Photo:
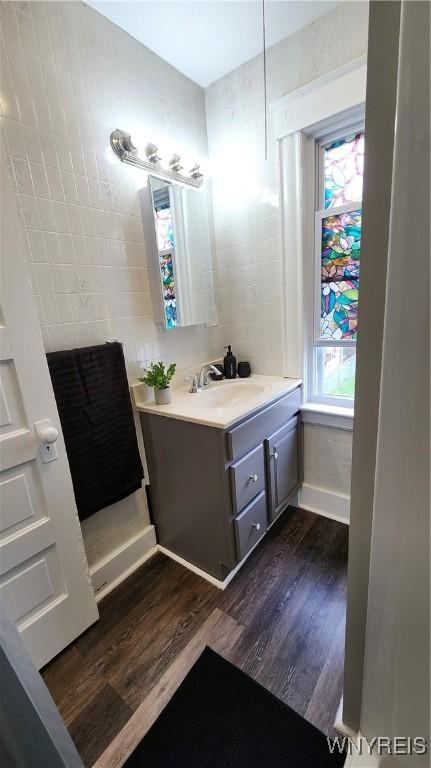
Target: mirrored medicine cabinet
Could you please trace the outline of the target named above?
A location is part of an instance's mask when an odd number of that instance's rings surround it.
[[[155,320],[166,329],[216,322],[214,293],[212,249],[209,220],[209,201],[205,183],[198,189],[186,188],[170,182],[149,176],[147,186],[140,191],[146,247]]]

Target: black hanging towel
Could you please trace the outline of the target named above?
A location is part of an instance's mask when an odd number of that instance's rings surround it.
[[[84,348],[48,353],[47,358],[67,451],[79,518],[83,520],[99,510],[124,498],[140,488],[143,475],[143,469],[139,452],[122,347],[120,343],[115,342]]]

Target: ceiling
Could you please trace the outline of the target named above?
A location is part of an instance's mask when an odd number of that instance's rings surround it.
[[[86,0],[90,5],[198,84],[205,87],[258,54],[262,49],[262,2],[258,0],[159,0],[155,2],[151,0],[132,1],[126,0]],[[325,13],[337,4],[336,0],[268,0],[265,4],[266,12],[267,46],[273,45]]]

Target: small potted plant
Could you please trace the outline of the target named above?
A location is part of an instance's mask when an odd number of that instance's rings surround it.
[[[156,363],[152,363],[145,371],[145,375],[137,380],[145,383],[149,387],[154,389],[155,399],[156,403],[160,405],[171,403],[171,390],[169,385],[175,373],[176,368],[176,364],[171,364],[166,368],[163,362],[158,362]]]

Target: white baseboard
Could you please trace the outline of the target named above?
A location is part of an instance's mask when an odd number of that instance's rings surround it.
[[[351,754],[347,755],[344,768],[380,768],[381,758],[374,754],[369,755],[367,749],[363,747],[363,754],[358,754],[352,745]],[[343,714],[343,696],[342,696],[338,707],[334,724],[334,728],[342,737],[345,736],[353,745],[357,744],[357,740],[361,738],[362,734],[356,731],[349,726],[345,724],[342,718]]]
[[[90,573],[97,603],[106,596],[148,559],[159,551],[195,573],[221,590],[225,589],[244,563],[255,547],[248,554],[246,558],[233,569],[223,581],[217,579],[164,547],[157,544],[154,525],[149,525],[141,532],[119,547],[107,556],[90,567]],[[349,522],[350,499],[346,496],[335,494],[304,484],[298,494],[298,506],[316,513],[345,523]]]
[[[158,551],[178,563],[207,581],[219,589],[224,589],[224,582],[217,579],[193,564],[163,546],[158,545]]]
[[[227,589],[226,588],[254,550],[261,542],[263,537],[250,549],[250,550],[240,563],[237,564],[229,573],[223,581],[219,580],[214,577],[188,561],[187,561],[173,552],[158,544],[158,551],[162,553],[209,582],[214,586],[221,590]]]
[[[339,733],[348,737],[354,740],[357,738],[357,732],[349,726],[344,723],[343,718],[343,696],[341,696],[334,723],[334,729],[338,731]]]
[[[219,589],[224,590],[242,566],[255,547],[246,556],[228,575],[223,581],[217,579],[173,552],[160,545],[156,541],[154,526],[151,525],[106,557],[89,568],[94,588],[96,601],[99,602],[153,555],[160,552],[193,572]],[[255,546],[259,545],[260,541]]]
[[[345,523],[349,524],[350,520],[350,497],[342,494],[339,494],[305,484],[303,484],[299,492],[299,506],[303,508],[323,516]]]
[[[363,749],[363,753],[359,754],[352,748],[352,754],[348,754],[343,768],[380,768],[385,762],[384,756],[375,754],[376,753],[369,754],[367,749]],[[360,738],[361,734],[359,733],[356,738]],[[354,744],[357,739],[353,739]]]
[[[97,603],[101,600],[154,554],[158,551],[154,525],[149,525],[141,532],[119,547],[107,556],[90,567],[90,573]]]

